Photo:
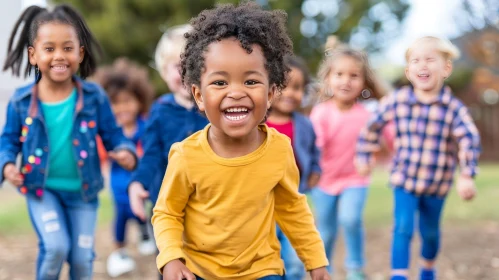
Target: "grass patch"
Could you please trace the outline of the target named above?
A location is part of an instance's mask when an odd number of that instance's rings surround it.
[[[496,204],[499,200],[499,182],[497,172],[499,168],[498,164],[485,164],[480,166],[480,172],[476,179],[476,184],[478,193],[475,199],[470,202],[466,202],[460,199],[456,191],[452,189],[444,207],[444,223],[460,223],[465,221],[468,223],[480,222],[499,219],[499,212]],[[365,213],[365,219],[367,226],[386,226],[392,223],[393,200],[392,191],[387,187],[388,177],[389,175],[387,171],[382,171],[378,170],[373,176],[372,184],[370,188]]]
[[[495,221],[499,220],[499,211],[497,211],[497,204],[499,200],[499,178],[498,174],[499,164],[485,164],[480,166],[480,173],[476,179],[476,183],[478,190],[478,196],[471,202],[465,202],[460,199],[453,189],[447,200],[444,210],[444,219],[445,223],[477,223],[487,221]],[[385,170],[377,170],[373,175],[372,185],[369,190],[368,200],[365,211],[365,220],[368,227],[386,226],[392,224],[392,215],[393,203],[391,190],[387,187],[388,177],[388,172]],[[33,231],[31,227],[24,197],[20,195],[8,196],[8,199],[0,198],[0,234],[20,234]],[[110,190],[106,189],[100,193],[100,205],[98,219],[98,226],[109,226],[114,214],[113,206],[109,191]]]

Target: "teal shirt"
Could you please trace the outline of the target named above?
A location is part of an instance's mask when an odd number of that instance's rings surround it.
[[[75,108],[77,97],[77,92],[74,88],[69,97],[62,101],[54,103],[42,103],[42,108],[48,135],[50,153],[49,154],[48,170],[46,183],[46,187],[53,190],[70,191],[76,192],[81,190],[82,182],[79,173],[74,153],[72,142],[72,134]]]

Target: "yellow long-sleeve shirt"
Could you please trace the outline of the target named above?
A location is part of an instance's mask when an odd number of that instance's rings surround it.
[[[256,150],[245,156],[227,159],[216,155],[211,148],[207,139],[208,125],[205,129],[172,146],[169,156],[169,163],[155,208],[152,220],[157,244],[160,252],[157,258],[157,265],[160,270],[170,261],[176,259],[184,259],[188,268],[195,274],[205,279],[256,279],[268,275],[283,274],[284,268],[280,255],[280,245],[275,233],[275,220],[289,238],[308,271],[328,265],[322,241],[314,225],[313,217],[307,203],[305,196],[298,192],[299,176],[289,138],[262,124],[259,129],[267,133],[266,141]]]

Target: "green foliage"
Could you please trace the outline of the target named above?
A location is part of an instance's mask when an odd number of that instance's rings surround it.
[[[105,55],[102,63],[111,63],[116,57],[125,56],[144,65],[152,65],[153,56],[156,45],[166,27],[185,23],[201,11],[212,7],[217,3],[237,3],[237,0],[171,0],[167,1],[147,0],[114,0],[110,1],[92,0],[52,0],[53,4],[68,3],[76,7],[84,16],[89,26],[103,47]],[[387,38],[397,36],[393,24],[398,24],[404,18],[408,5],[402,0],[391,0],[387,1],[375,0],[368,1],[362,0],[336,1],[338,5],[338,13],[334,16],[328,18],[320,14],[314,18],[320,25],[317,35],[310,38],[304,38],[300,31],[300,23],[304,17],[302,13],[302,4],[305,0],[261,0],[257,1],[269,9],[282,9],[288,13],[288,29],[295,45],[294,49],[297,54],[305,58],[314,73],[322,57],[324,44],[328,35],[333,34],[345,41],[349,41],[353,34],[361,34],[365,39],[365,44],[360,46],[369,50],[377,50],[387,43]],[[157,73],[151,67],[150,72],[158,93],[166,92],[166,86]],[[391,29],[387,31],[383,23],[391,20]],[[381,12],[369,12],[373,9]]]

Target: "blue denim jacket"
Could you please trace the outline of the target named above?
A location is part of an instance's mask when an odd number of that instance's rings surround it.
[[[197,108],[193,108],[189,110],[179,105],[175,100],[172,94],[165,94],[158,99],[152,106],[146,125],[145,132],[142,138],[142,142],[144,154],[140,161],[136,171],[132,175],[131,182],[135,181],[139,182],[149,191],[151,201],[155,202],[158,195],[168,162],[168,157],[171,146],[176,142],[180,142],[192,134],[202,129],[208,124],[208,120],[204,116],[200,114]]]
[[[23,193],[33,193],[39,197],[43,195],[48,167],[48,160],[50,152],[48,137],[40,101],[37,96],[37,85],[32,83],[15,91],[8,104],[6,122],[0,141],[0,182],[4,182],[3,169],[7,163],[15,163],[18,154],[22,153],[21,172],[24,176],[24,185],[19,189]],[[78,96],[75,110],[72,137],[75,157],[78,163],[79,171],[82,181],[82,196],[85,201],[92,201],[103,187],[103,179],[101,173],[100,164],[95,139],[99,134],[107,150],[127,149],[135,154],[135,146],[123,136],[121,128],[117,126],[107,97],[102,88],[93,83],[86,82],[75,76],[73,79],[77,88]]]
[[[299,191],[303,192],[307,191],[307,183],[309,176],[313,173],[322,173],[319,165],[320,155],[320,151],[315,144],[316,140],[316,136],[311,121],[305,116],[299,113],[293,113],[294,134],[293,137],[294,150],[295,156],[300,168],[300,182]]]

